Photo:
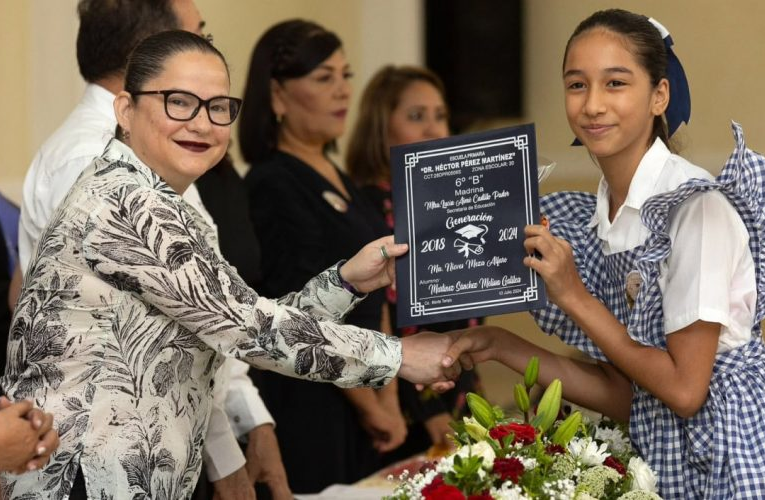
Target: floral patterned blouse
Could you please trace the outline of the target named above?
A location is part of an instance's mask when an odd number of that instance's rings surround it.
[[[351,326],[337,324],[359,299],[342,287],[336,265],[309,281],[303,290],[276,300],[259,297],[218,254],[215,233],[191,207],[125,145],[115,139],[78,180],[44,232],[28,272],[12,326],[6,373],[0,384],[13,400],[28,398],[55,417],[62,444],[44,469],[17,476],[3,475],[5,498],[67,498],[79,466],[83,470],[90,498],[132,498],[176,499],[190,497],[201,467],[201,450],[208,421],[213,385],[212,376],[226,354],[256,366],[304,379],[332,382],[340,386],[382,386],[396,375],[402,358],[399,339]]]

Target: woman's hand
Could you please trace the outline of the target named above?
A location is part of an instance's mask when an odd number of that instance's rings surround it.
[[[568,311],[569,304],[581,292],[589,294],[582,282],[575,263],[571,246],[566,240],[553,236],[546,227],[539,225],[530,225],[525,228],[526,239],[523,243],[528,253],[540,255],[531,255],[524,258],[524,264],[538,273],[545,282],[548,298],[565,311]]]
[[[408,249],[408,244],[395,244],[393,236],[387,236],[376,240],[366,245],[340,268],[341,277],[361,293],[367,293],[388,285],[395,283],[395,258],[404,254]]]
[[[31,470],[39,469],[47,463],[52,453],[58,446],[58,433],[52,428],[53,422],[53,416],[38,409],[34,408],[31,402],[27,401],[12,403],[3,396],[0,400],[0,470],[6,470],[19,474]]]
[[[444,358],[453,341],[449,335],[427,332],[421,332],[414,335],[408,336],[401,339],[403,356],[402,363],[398,375],[419,386],[423,384],[432,384],[439,382],[444,391],[454,387],[454,382],[462,371],[459,364],[444,364]]]

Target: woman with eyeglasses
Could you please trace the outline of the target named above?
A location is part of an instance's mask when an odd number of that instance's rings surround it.
[[[224,156],[240,101],[229,96],[229,76],[224,57],[203,38],[186,32],[170,31],[148,37],[133,51],[127,67],[125,89],[115,98],[114,109],[119,124],[117,137],[81,176],[55,213],[34,252],[13,321],[7,370],[0,383],[11,400],[31,399],[46,412],[54,413],[61,444],[44,468],[19,475],[0,475],[0,498],[189,498],[199,475],[213,385],[211,377],[226,355],[287,375],[345,386],[382,386],[398,374],[422,383],[445,378],[439,363],[449,342],[432,334],[404,342],[373,331],[337,324],[365,293],[389,283],[390,262],[382,257],[381,247],[393,257],[407,250],[389,238],[373,241],[348,261],[340,261],[309,281],[301,291],[273,301],[257,295],[218,254],[215,232],[180,196],[187,186]]]

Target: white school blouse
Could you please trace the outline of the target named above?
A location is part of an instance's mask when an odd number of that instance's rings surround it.
[[[713,191],[694,195],[671,213],[668,232],[672,241],[672,253],[662,266],[659,281],[662,292],[666,334],[670,334],[700,320],[722,324],[717,352],[725,352],[750,341],[756,302],[756,289],[754,263],[748,244],[748,232],[736,211],[721,193]],[[657,139],[642,159],[631,182],[626,200],[618,210],[613,221],[609,221],[609,186],[602,177],[598,189],[596,210],[589,227],[596,227],[598,236],[603,242],[604,253],[611,254],[626,251],[643,244],[650,233],[640,218],[640,209],[648,198],[654,195],[670,191],[692,178],[713,179],[712,175],[705,170],[670,152],[661,140]]]

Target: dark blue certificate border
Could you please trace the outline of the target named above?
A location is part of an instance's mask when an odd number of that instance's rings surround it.
[[[429,323],[512,312],[542,307],[546,302],[544,285],[535,272],[521,265],[525,251],[522,245],[522,225],[537,223],[539,219],[535,135],[533,124],[392,148],[393,185],[396,228],[396,240],[409,242],[410,252],[397,262],[398,300],[398,326]],[[421,164],[433,163],[435,158],[459,158],[471,155],[509,154],[516,153],[515,167],[494,171],[491,185],[486,189],[503,190],[502,181],[515,186],[511,188],[512,200],[501,200],[493,209],[512,212],[521,233],[511,245],[503,244],[500,252],[510,260],[511,271],[507,271],[515,281],[486,287],[443,289],[431,294],[421,286],[421,278],[426,280],[433,275],[427,271],[432,253],[420,254],[431,241],[442,245],[434,250],[448,251],[453,241],[433,232],[434,221],[430,219],[421,222],[418,217],[424,217],[417,191],[428,189],[428,167],[420,168]],[[457,237],[453,244],[467,259],[472,249],[477,259],[489,243],[481,245]],[[472,178],[464,169],[454,168],[454,183]],[[481,274],[482,268],[467,273],[463,270],[458,272],[460,276],[476,274],[476,283],[483,279],[494,279]],[[476,232],[487,237],[489,229],[486,224],[477,224]],[[491,215],[496,221],[508,215],[504,212]],[[484,216],[492,209],[479,211]],[[502,272],[502,265],[492,272]],[[461,215],[469,215],[474,212],[466,211]],[[440,277],[451,273],[441,272]]]

